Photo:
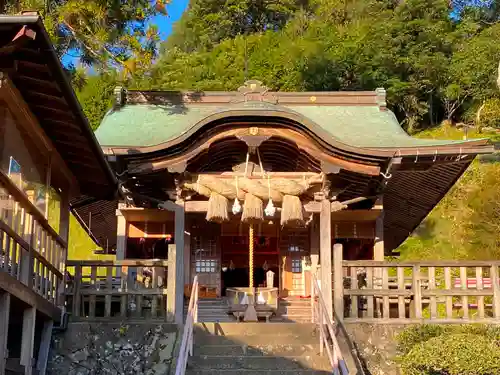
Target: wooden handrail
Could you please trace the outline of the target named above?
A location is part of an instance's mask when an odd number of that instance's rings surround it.
[[[322,355],[323,348],[326,348],[332,369],[332,374],[348,375],[349,371],[341,352],[336,336],[332,321],[330,317],[321,291],[316,276],[312,273],[311,302],[313,309],[313,322],[318,324],[320,332],[320,351]]]
[[[46,267],[53,273],[55,274],[58,279],[62,279],[63,275],[61,272],[42,255],[39,253],[18,234],[9,226],[0,219],[0,231],[3,231],[25,250],[40,262]]]
[[[51,226],[47,220],[44,216],[28,198],[24,192],[17,187],[14,183],[4,172],[0,170],[0,184],[6,188],[8,194],[12,195],[22,206],[28,213],[32,215],[35,219],[52,238],[61,246],[66,249],[67,248],[67,244]]]
[[[95,266],[100,267],[113,266],[117,267],[121,266],[134,267],[168,267],[171,262],[167,260],[153,260],[131,259],[125,260],[66,260],[66,267],[90,267]]]
[[[496,260],[483,261],[485,260],[472,261],[450,260],[424,261],[399,262],[377,261],[369,260],[347,261],[343,260],[342,263],[343,267],[371,267],[375,268],[388,267],[407,267],[409,268],[414,266],[425,267],[489,267],[495,265],[500,265],[500,261]]]
[[[190,298],[184,330],[176,367],[175,375],[184,375],[186,370],[187,365],[188,357],[193,355],[193,337],[194,323],[197,323],[198,313],[198,276],[195,276],[193,283],[193,291]]]

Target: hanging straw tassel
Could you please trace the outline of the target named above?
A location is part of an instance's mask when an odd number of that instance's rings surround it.
[[[281,226],[304,226],[303,207],[299,197],[290,195],[285,195],[283,199],[281,214]]]
[[[229,219],[228,214],[228,199],[222,195],[216,192],[212,192],[209,199],[208,203],[208,207],[207,211],[206,220],[212,222],[221,223]]]
[[[262,200],[252,194],[248,193],[245,196],[242,216],[241,220],[245,223],[252,223],[261,221],[264,219],[263,204]]]

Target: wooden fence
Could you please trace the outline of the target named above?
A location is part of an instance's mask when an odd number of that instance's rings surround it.
[[[18,187],[14,185],[12,181],[2,173],[0,173],[0,271],[8,274],[33,290],[57,307],[61,304],[63,273],[67,246],[65,242],[49,224],[44,216]]]
[[[112,318],[112,317],[145,319],[146,318],[172,320],[173,316],[172,306],[173,299],[166,296],[175,296],[174,283],[167,283],[169,262],[165,260],[125,260],[121,261],[67,261],[66,302],[67,308],[75,318],[79,319]]]
[[[439,261],[411,262],[342,261],[343,285],[334,285],[334,297],[336,308],[343,310],[344,321],[349,322],[405,323],[413,321],[434,323],[479,322],[500,322],[500,280],[499,275],[500,261]]]

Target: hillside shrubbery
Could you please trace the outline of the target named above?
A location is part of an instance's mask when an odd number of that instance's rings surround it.
[[[403,331],[398,338],[399,350],[401,355],[400,362],[405,375],[495,375],[500,374],[500,327],[492,326],[469,325],[459,326],[446,326],[424,325],[422,326],[414,326]]]

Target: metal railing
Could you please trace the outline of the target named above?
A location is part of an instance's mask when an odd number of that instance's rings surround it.
[[[336,336],[334,327],[327,308],[317,279],[315,275],[312,275],[311,298],[312,322],[318,325],[320,337],[320,353],[322,356],[325,348],[332,368],[332,373],[336,375],[348,375],[349,373],[346,363],[342,355]]]
[[[188,358],[193,355],[193,336],[194,324],[197,323],[198,315],[198,276],[195,276],[193,283],[192,291],[189,302],[184,330],[177,363],[176,368],[175,375],[183,375],[185,374]]]

